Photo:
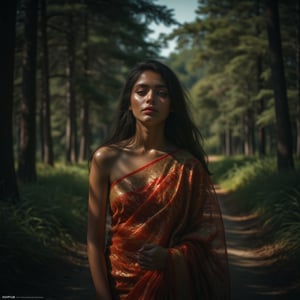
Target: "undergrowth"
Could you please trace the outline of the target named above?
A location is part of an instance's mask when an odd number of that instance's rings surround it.
[[[0,264],[3,271],[1,277],[1,286],[6,283],[10,284],[18,278],[35,268],[44,267],[50,268],[52,264],[55,264],[62,255],[67,247],[72,246],[75,241],[84,241],[86,229],[87,193],[87,182],[88,172],[86,164],[75,166],[56,165],[54,168],[38,165],[38,182],[28,185],[19,185],[20,201],[15,204],[4,202],[0,202],[0,233],[1,237],[0,242]]]
[[[213,171],[215,170],[217,182],[225,189],[231,192],[231,196],[244,211],[255,212],[260,215],[264,225],[271,227],[274,234],[273,238],[294,256],[299,258],[300,250],[300,161],[296,161],[296,170],[292,171],[278,172],[276,166],[276,159],[273,157],[267,157],[262,159],[256,158],[246,158],[244,159],[240,157],[220,160],[215,163],[211,163]]]

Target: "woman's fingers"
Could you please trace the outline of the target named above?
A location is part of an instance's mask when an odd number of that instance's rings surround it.
[[[137,259],[139,264],[142,269],[152,270],[163,269],[165,265],[167,254],[167,249],[164,248],[160,246],[151,244],[146,244],[138,251],[137,255]]]

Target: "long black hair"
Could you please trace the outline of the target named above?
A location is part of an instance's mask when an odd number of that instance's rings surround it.
[[[147,60],[136,65],[128,74],[120,97],[114,129],[111,137],[102,145],[108,145],[117,144],[134,136],[136,129],[136,121],[132,113],[129,109],[132,89],[135,83],[143,72],[150,70],[161,75],[167,86],[171,105],[171,111],[165,123],[165,135],[168,140],[180,148],[185,149],[195,156],[202,162],[203,166],[207,169],[206,155],[202,146],[202,137],[200,132],[193,122],[187,106],[188,99],[187,94],[173,71],[163,63],[153,60]]]

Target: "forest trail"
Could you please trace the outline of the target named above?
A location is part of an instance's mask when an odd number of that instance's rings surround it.
[[[260,300],[264,299],[285,300],[289,300],[300,299],[300,283],[298,279],[298,287],[296,292],[295,283],[291,283],[291,278],[295,279],[294,267],[278,263],[279,256],[279,252],[275,245],[269,243],[262,231],[259,219],[256,215],[246,214],[242,214],[239,208],[234,204],[232,198],[223,191],[216,187],[217,192],[223,215],[228,251],[231,282],[231,300]],[[93,298],[93,287],[88,265],[86,251],[86,245],[79,242],[67,257],[68,264],[58,274],[56,281],[59,285],[54,288],[58,294],[46,299],[51,300],[61,299],[66,300],[88,300]]]
[[[275,245],[269,242],[268,235],[262,229],[258,216],[252,214],[242,213],[230,197],[230,195],[216,187],[217,192],[222,211],[228,250],[229,263],[231,282],[231,300],[260,300],[264,299],[285,300],[289,300],[300,299],[300,282],[298,276],[298,286],[296,291],[296,284],[294,281],[296,277],[295,272],[296,268],[291,263],[283,262],[280,263],[280,249]]]
[[[86,244],[82,243],[77,243],[74,248],[70,250],[68,254],[65,258],[66,262],[67,262],[64,268],[62,268],[56,280],[59,286],[55,287],[55,293],[51,296],[45,300],[55,300],[59,299],[64,300],[92,300],[94,293],[94,289],[89,269],[88,262],[86,247]],[[51,292],[48,294],[51,295]]]

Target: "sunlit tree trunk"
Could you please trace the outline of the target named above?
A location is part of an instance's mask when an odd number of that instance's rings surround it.
[[[266,3],[266,9],[267,27],[269,44],[270,54],[270,60],[274,93],[275,99],[276,127],[277,125],[277,162],[279,170],[293,169],[294,167],[292,144],[292,137],[290,120],[286,90],[286,84],[285,80],[282,55],[281,44],[280,28],[278,10],[278,0],[268,0]]]
[[[68,16],[69,32],[67,35],[67,60],[66,75],[67,79],[66,88],[67,110],[66,138],[66,163],[72,163],[77,162],[78,158],[78,148],[77,135],[76,112],[76,101],[74,87],[74,82],[75,60],[75,35],[73,15]]]
[[[15,37],[16,9],[16,0],[11,0],[6,5],[6,9],[0,11],[0,34],[4,42],[0,48],[0,99],[1,103],[0,116],[0,138],[2,142],[0,149],[0,200],[6,200],[17,201],[19,197],[14,166],[12,123],[13,101],[13,81]]]
[[[53,147],[51,131],[50,105],[49,81],[48,58],[48,49],[47,26],[47,11],[46,0],[41,0],[41,23],[40,21],[41,29],[41,73],[42,71],[41,80],[41,120],[40,118],[41,126],[41,130],[42,136],[41,145],[43,156],[43,161],[47,164],[53,166],[54,164],[53,151]]]
[[[84,95],[81,110],[81,127],[80,146],[80,150],[79,157],[81,161],[86,160],[88,159],[89,153],[90,140],[89,139],[90,134],[88,133],[90,132],[89,125],[89,100],[86,95],[85,97]],[[88,14],[86,13],[84,17],[84,36],[85,40],[84,57],[84,74],[86,82],[88,82],[89,72],[89,49],[88,45],[89,41],[88,18]]]
[[[21,101],[20,116],[20,145],[18,163],[18,177],[23,182],[31,182],[36,180],[35,152],[36,148],[36,71],[36,58],[37,36],[37,24],[38,4],[38,0],[25,0],[24,33],[24,42],[23,65],[22,99]]]

